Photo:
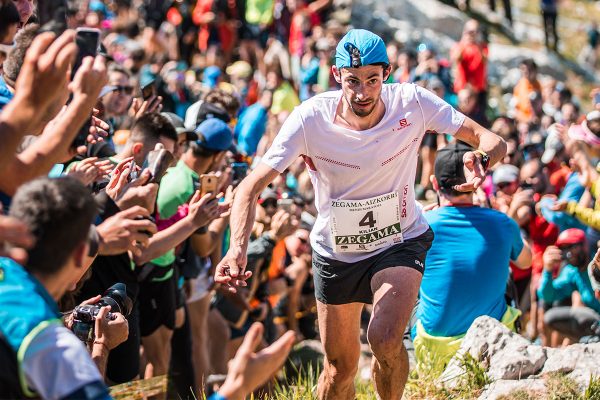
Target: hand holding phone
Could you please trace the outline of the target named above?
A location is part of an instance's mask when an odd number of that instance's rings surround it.
[[[294,203],[293,199],[279,199],[277,202],[278,208],[285,211],[286,212],[291,214],[293,210],[293,207]]]
[[[218,177],[214,174],[204,174],[200,176],[200,187],[201,197],[208,193],[211,193],[216,196],[216,192],[218,188]]]
[[[71,81],[74,78],[77,71],[82,64],[84,58],[89,56],[96,57],[100,41],[100,32],[98,29],[88,28],[78,28],[76,31],[76,43],[78,50],[71,74]],[[87,138],[90,133],[90,129],[92,121],[91,116],[81,128],[72,143],[71,147],[76,148],[87,144]]]
[[[141,92],[143,100],[146,101],[153,97],[154,96],[156,96],[156,89],[155,80],[152,80],[152,81],[141,87]]]

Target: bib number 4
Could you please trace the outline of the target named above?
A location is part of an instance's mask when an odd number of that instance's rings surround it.
[[[373,211],[368,211],[360,221],[359,224],[360,227],[368,227],[371,229],[375,227],[377,223],[377,221],[375,220]]]
[[[371,198],[360,200],[335,200],[331,201],[332,231],[332,246],[336,252],[370,252],[403,241],[400,220],[400,210],[399,197],[397,191]]]

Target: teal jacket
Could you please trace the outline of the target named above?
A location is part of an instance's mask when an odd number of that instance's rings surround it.
[[[28,346],[31,342],[43,329],[51,324],[61,324],[61,315],[55,301],[37,279],[31,275],[21,266],[11,259],[5,258],[0,258],[0,330],[8,343],[16,353],[19,366],[19,377],[22,391],[29,396],[36,395],[27,386],[23,372],[20,366]]]
[[[538,298],[547,303],[563,300],[569,298],[574,291],[579,292],[582,300],[585,305],[600,313],[600,301],[595,298],[594,291],[591,284],[587,269],[580,270],[573,265],[567,264],[561,271],[557,278],[553,279],[551,272],[544,270],[539,288],[537,292]]]

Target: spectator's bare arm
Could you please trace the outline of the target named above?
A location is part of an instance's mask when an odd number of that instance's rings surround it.
[[[74,97],[71,102],[44,131],[41,137],[22,153],[17,155],[7,166],[7,173],[0,183],[0,189],[11,196],[20,185],[38,176],[47,174],[54,164],[68,160],[74,155],[72,143],[79,130],[90,117],[97,97],[106,80],[106,64],[104,58],[100,56],[94,59],[90,57],[85,59],[77,72],[73,81],[70,86]]]
[[[290,331],[287,332],[279,339],[270,346],[259,352],[253,352],[262,340],[263,326],[258,323],[254,323],[251,327],[246,336],[234,359],[230,363],[229,371],[225,382],[219,391],[220,394],[229,400],[234,400],[243,399],[251,392],[262,385],[276,373],[286,359],[294,342],[294,333]]]
[[[55,40],[55,34],[48,32],[40,34],[35,38],[26,54],[24,62],[15,85],[15,98],[8,103],[0,115],[0,140],[2,144],[0,152],[0,169],[13,158],[16,149],[24,135],[28,133],[29,129],[39,123],[49,107],[56,101],[57,96],[68,83],[69,67],[73,62],[77,49],[74,41],[75,31],[68,30]]]

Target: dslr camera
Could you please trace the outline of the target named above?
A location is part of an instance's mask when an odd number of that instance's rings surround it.
[[[107,306],[111,306],[111,312],[107,313],[107,318],[111,320],[115,320],[117,316],[113,313],[120,313],[127,318],[132,309],[132,300],[126,295],[126,285],[123,283],[117,283],[107,289],[100,300],[96,304],[82,305],[76,307],[73,311],[73,323],[72,330],[79,339],[85,342],[89,342],[93,341],[95,336],[94,329],[96,318],[101,308]]]

